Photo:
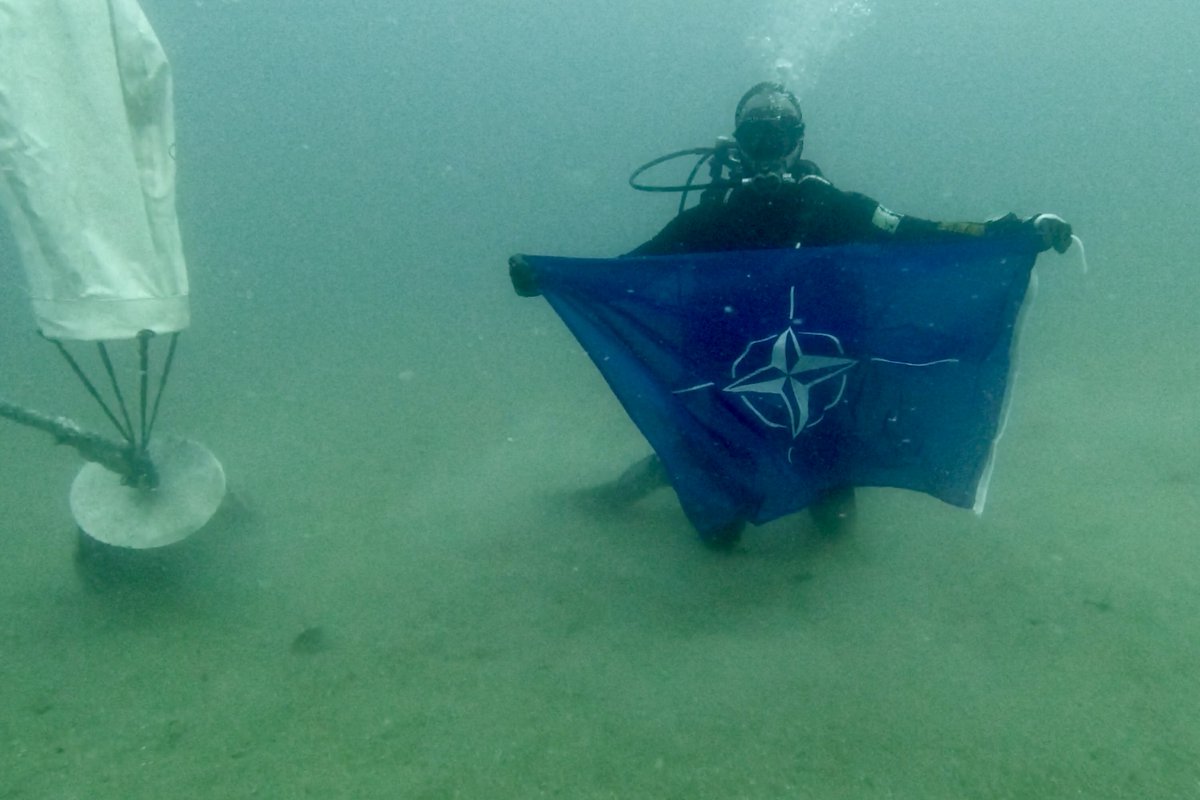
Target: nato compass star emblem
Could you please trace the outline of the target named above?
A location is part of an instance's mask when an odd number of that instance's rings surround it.
[[[932,367],[957,363],[959,359],[940,359],[918,363],[869,356],[862,359],[847,357],[839,339],[830,333],[797,330],[805,321],[796,315],[796,287],[791,287],[788,309],[788,324],[782,332],[750,341],[730,366],[730,384],[711,380],[674,391],[676,395],[712,389],[733,393],[767,427],[785,429],[793,440],[825,418],[824,414],[840,402],[845,393],[848,373],[860,363],[887,363],[902,367]],[[899,411],[893,411],[887,422],[897,422]],[[787,448],[787,460],[792,459],[794,445]]]
[[[790,325],[783,333],[750,342],[730,368],[735,380],[724,387],[723,391],[739,394],[748,408],[767,426],[789,429],[793,438],[821,421],[825,412],[839,402],[845,390],[847,373],[857,362],[844,356],[840,341],[830,334],[797,332]]]
[[[789,324],[782,332],[749,342],[730,366],[730,381],[720,390],[739,395],[743,404],[766,426],[788,430],[792,439],[823,420],[825,412],[839,403],[846,388],[847,372],[859,362],[847,357],[837,337],[827,333],[797,331],[796,327],[804,323],[795,313],[795,287],[789,291]],[[715,387],[717,383],[709,381],[674,392],[680,394]]]
[[[832,334],[797,330],[805,321],[796,315],[795,286],[790,289],[788,325],[782,332],[750,341],[730,366],[730,381],[722,385],[712,380],[674,391],[677,395],[719,387],[720,391],[738,395],[742,403],[766,426],[789,431],[791,441],[822,421],[826,412],[841,402],[846,389],[849,370],[862,363],[881,363],[913,368],[924,368],[957,363],[959,359],[951,358],[916,363],[872,356],[860,360],[847,357],[839,339]],[[792,459],[793,447],[788,446],[788,461]]]

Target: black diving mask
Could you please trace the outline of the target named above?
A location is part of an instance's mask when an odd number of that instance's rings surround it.
[[[804,124],[793,116],[781,116],[745,120],[737,127],[734,136],[739,148],[743,164],[751,174],[779,171],[779,165],[785,165],[798,155],[803,140]]]

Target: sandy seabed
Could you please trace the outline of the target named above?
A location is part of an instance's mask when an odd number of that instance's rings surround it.
[[[858,531],[835,540],[819,539],[802,513],[751,531],[733,554],[710,553],[697,543],[668,490],[627,511],[598,516],[572,502],[572,492],[610,478],[646,448],[582,355],[546,311],[504,306],[514,319],[488,338],[342,337],[299,348],[285,322],[250,349],[223,351],[203,326],[181,362],[163,425],[205,442],[227,466],[233,500],[208,529],[182,545],[114,572],[79,570],[66,490],[80,462],[36,432],[4,426],[0,481],[0,799],[269,798],[880,798],[1179,798],[1200,796],[1200,551],[1195,540],[1200,462],[1194,378],[1170,352],[1080,352],[1050,339],[1045,315],[1026,334],[1022,378],[983,518],[899,490],[863,489]],[[21,379],[7,389],[36,405],[57,404],[69,382],[40,342],[4,344]],[[1155,393],[1114,392],[1112,375],[1134,368],[1162,373]]]

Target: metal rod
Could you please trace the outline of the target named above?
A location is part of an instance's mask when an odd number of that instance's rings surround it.
[[[51,434],[58,444],[69,445],[78,451],[86,460],[98,463],[107,469],[124,477],[126,483],[143,488],[155,488],[158,483],[157,472],[144,450],[139,451],[130,444],[114,441],[82,428],[70,418],[50,415],[0,400],[0,416]]]
[[[137,446],[137,441],[134,434],[134,429],[112,363],[109,357],[106,345],[103,341],[98,341],[97,345],[100,356],[107,373],[125,423],[125,429],[128,433],[126,439],[132,444]]]
[[[159,407],[172,366],[179,337],[179,332],[172,332],[168,353],[165,360],[150,419],[144,438],[143,447],[147,444],[157,418]]]
[[[94,385],[82,370],[75,359],[60,341],[42,336],[55,345],[77,377],[83,384],[90,395],[98,404],[106,416],[126,441],[133,445],[132,433],[123,427],[99,393]]]
[[[147,412],[149,341],[155,334],[150,330],[142,330],[137,334],[139,354],[139,413],[140,435],[138,447],[144,450],[148,443]]]

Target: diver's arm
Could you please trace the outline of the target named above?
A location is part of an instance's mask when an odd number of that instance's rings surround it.
[[[893,235],[894,240],[921,242],[968,238],[981,238],[998,235],[1015,234],[1021,231],[1027,223],[1010,212],[1004,216],[981,222],[952,221],[948,222],[934,221],[907,215],[894,215],[896,219]]]
[[[704,204],[686,209],[666,224],[662,230],[651,239],[625,254],[621,257],[642,256],[673,255],[706,251],[714,248],[714,233],[716,221],[713,216],[712,207]]]
[[[678,229],[678,217],[669,222],[662,230],[649,240],[621,256],[625,257],[674,254],[684,252],[684,244],[685,238]]]
[[[1061,253],[1066,251],[1072,240],[1072,227],[1055,214],[1042,214],[1023,219],[1011,213],[984,222],[941,222],[895,213],[867,195],[839,190],[826,182],[823,187],[815,181],[803,181],[812,185],[811,195],[831,210],[825,227],[836,232],[835,238],[845,241],[931,242],[1023,234],[1038,237],[1043,251],[1052,248]]]
[[[1032,234],[1040,240],[1042,250],[1054,249],[1061,254],[1070,247],[1072,240],[1072,227],[1055,214],[1039,214],[1024,220],[1010,213],[1001,217],[983,222],[936,222],[908,216],[899,216],[893,235],[897,241],[934,241],[949,238],[979,238],[999,235]]]

